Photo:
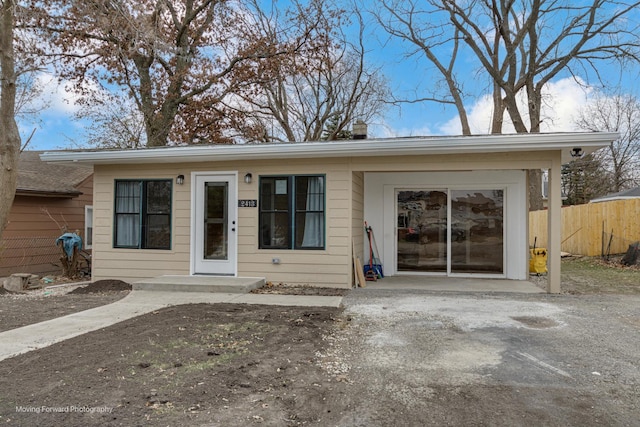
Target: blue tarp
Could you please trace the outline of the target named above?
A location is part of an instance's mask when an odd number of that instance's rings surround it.
[[[73,254],[73,250],[74,246],[78,246],[78,250],[82,250],[82,238],[78,235],[74,233],[65,233],[57,238],[55,242],[58,246],[61,241],[65,252],[68,258],[72,258]]]

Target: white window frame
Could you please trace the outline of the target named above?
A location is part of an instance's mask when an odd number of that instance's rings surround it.
[[[94,225],[93,216],[93,205],[85,205],[85,209],[84,232],[84,249],[92,249],[93,235],[93,223]],[[90,235],[89,229],[91,232],[91,238],[90,240],[91,244],[88,244],[89,240],[88,236]]]

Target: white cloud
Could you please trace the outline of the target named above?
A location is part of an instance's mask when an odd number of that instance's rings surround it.
[[[543,132],[557,131],[561,132],[566,131],[575,131],[576,127],[573,123],[575,113],[581,108],[589,102],[589,95],[593,93],[592,87],[585,87],[584,81],[577,82],[571,78],[566,78],[555,82],[551,82],[547,85],[542,112],[543,122],[541,126]]]
[[[32,139],[28,146],[29,149],[57,149],[81,144],[83,140],[82,133],[86,124],[85,120],[78,120],[74,115],[83,107],[79,104],[80,94],[74,91],[71,82],[61,82],[52,74],[48,72],[41,72],[33,76],[32,83],[38,95],[24,106],[25,113],[18,118],[18,125],[24,143],[35,129]],[[95,84],[87,84],[86,88],[90,90],[94,97],[99,97],[105,90]]]
[[[541,132],[563,132],[577,130],[573,124],[573,114],[588,102],[589,94],[593,91],[582,82],[578,82],[571,78],[566,78],[557,81],[548,83],[544,89],[543,98]],[[486,134],[490,132],[493,106],[491,96],[485,95],[477,100],[473,105],[467,107],[469,121],[472,134]],[[438,128],[440,133],[448,135],[461,135],[460,117],[456,116],[446,122]],[[506,112],[503,130],[504,133],[511,133],[515,132]],[[527,112],[526,99],[523,93],[519,98],[519,107],[521,112]],[[528,116],[525,115],[524,119],[528,121]]]
[[[57,78],[48,73],[40,73],[36,78],[36,82],[42,89],[42,93],[40,97],[36,102],[44,108],[43,113],[58,116],[69,116],[74,114],[78,109],[77,103],[79,95],[70,90],[71,86],[69,83],[59,82]]]
[[[71,82],[67,81],[59,81],[53,74],[46,72],[39,72],[33,80],[33,85],[39,92],[39,96],[29,103],[28,108],[39,111],[42,116],[65,117],[72,117],[81,107],[79,103],[81,96],[74,88]],[[107,92],[95,83],[84,83],[85,91],[92,93],[99,97],[101,92]]]
[[[467,107],[467,114],[472,134],[486,134],[490,132],[490,126],[492,118],[492,112],[493,108],[492,103],[492,97],[485,95],[476,101],[471,107]],[[446,135],[462,135],[462,128],[460,123],[459,116],[456,115],[455,117],[449,120],[438,128],[440,133]]]

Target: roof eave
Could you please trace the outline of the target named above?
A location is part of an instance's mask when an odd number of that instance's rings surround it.
[[[556,133],[552,134],[525,134],[444,137],[406,138],[354,140],[335,142],[311,142],[280,144],[260,144],[172,147],[157,149],[69,152],[46,152],[41,155],[42,160],[48,162],[103,164],[204,162],[219,161],[300,158],[318,158],[362,156],[397,156],[406,155],[480,153],[562,150],[563,162],[571,160],[571,150],[575,147],[580,147],[587,154],[607,145],[620,136],[616,133]]]
[[[83,194],[82,192],[78,191],[52,191],[42,190],[22,189],[18,188],[14,194],[22,196],[39,197],[62,198],[75,198]]]

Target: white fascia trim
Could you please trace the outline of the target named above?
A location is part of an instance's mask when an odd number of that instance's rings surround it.
[[[587,153],[608,145],[620,136],[616,133],[595,133],[512,134],[506,135],[453,136],[351,140],[347,141],[286,143],[278,144],[252,144],[169,147],[133,150],[106,151],[68,151],[46,152],[40,155],[42,160],[48,162],[75,162],[95,164],[162,163],[244,160],[365,156],[390,156],[434,154],[481,153],[529,151],[563,150],[563,159],[569,157],[570,150],[574,147],[580,147]]]

